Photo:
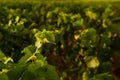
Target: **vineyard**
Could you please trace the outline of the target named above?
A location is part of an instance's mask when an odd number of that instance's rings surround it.
[[[52,3],[47,2],[41,3],[36,3],[26,2],[18,3],[6,2],[4,3],[0,3],[0,80],[120,80],[120,59],[119,61],[120,55],[120,9],[119,2],[93,2],[89,3],[85,2],[73,3],[68,2],[64,3],[60,3],[56,2]]]

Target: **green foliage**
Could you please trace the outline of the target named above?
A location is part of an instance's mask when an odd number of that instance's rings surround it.
[[[6,57],[4,53],[0,50],[0,61],[1,61]]]
[[[0,73],[0,80],[8,80],[8,78],[6,74],[2,73]]]
[[[81,46],[86,47],[95,47],[96,42],[98,41],[97,38],[97,34],[95,29],[91,28],[89,29],[85,29],[81,34],[81,38],[80,36],[81,40]]]
[[[41,43],[51,43],[56,44],[54,43],[55,41],[54,33],[51,31],[42,30],[44,31],[40,32],[42,31],[37,31],[39,32],[35,33],[35,37],[37,41],[38,44],[38,42]],[[36,45],[37,47],[37,44]]]
[[[110,73],[101,73],[103,74],[99,74],[95,75],[92,79],[89,80],[114,80],[111,75],[108,74]]]
[[[42,3],[41,4],[35,3],[24,3],[15,3],[17,4],[9,3],[5,3],[0,5],[0,62],[0,80],[90,80],[114,80],[110,73],[111,69],[112,62],[111,64],[111,59],[113,55],[116,55],[117,50],[117,55],[120,53],[119,48],[120,44],[119,43],[120,38],[119,15],[120,14],[119,9],[114,4],[108,3],[100,4],[98,2],[96,6],[94,3],[90,4],[76,3],[71,4],[71,3]]]

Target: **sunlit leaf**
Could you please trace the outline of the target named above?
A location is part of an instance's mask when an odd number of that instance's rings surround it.
[[[97,57],[89,56],[85,58],[86,62],[87,62],[87,66],[90,68],[95,68],[99,66],[100,64],[100,63]]]
[[[40,41],[36,41],[35,44],[36,47],[38,48],[42,47],[42,43]]]
[[[41,31],[40,31],[35,34],[36,39],[38,42],[45,43],[49,43],[56,44],[54,43],[55,41],[55,37],[53,32],[52,31],[48,31],[45,30]]]
[[[7,64],[9,62],[13,62],[13,59],[10,57],[6,57],[5,56],[4,61],[5,59],[4,64]]]
[[[29,59],[32,55],[33,56],[34,53],[36,48],[33,46],[31,45],[23,49],[22,53],[26,53],[25,54],[19,61],[19,63],[26,63]]]
[[[20,17],[18,16],[17,15],[15,19],[16,23],[19,21]]]
[[[86,10],[86,16],[87,16],[91,19],[95,20],[97,16],[95,12],[94,14],[93,12],[88,10],[87,12]]]

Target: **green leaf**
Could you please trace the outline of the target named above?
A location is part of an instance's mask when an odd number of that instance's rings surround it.
[[[89,80],[114,80],[112,76],[108,73],[104,73],[100,74],[94,75],[94,77]]]
[[[21,80],[47,80],[45,77],[47,68],[46,67],[42,67],[38,62],[33,63],[29,64],[29,65],[21,78]]]
[[[78,20],[74,22],[73,21],[73,26],[79,26],[77,27],[83,26],[83,19],[79,19],[81,20]]]
[[[4,63],[4,64],[8,64],[8,62],[13,62],[13,59],[10,57],[6,57]]]
[[[17,24],[20,18],[19,16],[16,16],[15,21]]]
[[[27,68],[27,71],[34,74],[37,72],[34,72],[42,66],[37,64],[39,63],[35,62],[33,62],[29,64]]]
[[[31,56],[25,61],[28,62],[32,60],[34,60],[32,61],[36,60],[36,56],[34,55]]]
[[[37,54],[36,55],[38,62],[40,61],[40,63],[43,63],[45,65],[47,65],[46,57],[43,57],[43,55],[39,53]],[[43,62],[41,62],[41,61],[42,61]]]
[[[51,18],[53,14],[53,12],[51,11],[49,11],[46,16],[47,18]]]
[[[88,67],[91,68],[95,68],[99,66],[100,64],[100,63],[97,57],[93,56],[87,56],[89,57],[85,57],[85,61],[86,61]]]
[[[30,46],[24,48],[22,52],[22,53],[26,53],[25,54],[19,61],[19,63],[26,63],[31,56],[33,56],[34,53],[36,49],[35,46],[30,45]]]
[[[95,29],[93,28],[90,28],[86,29],[80,34],[81,38],[80,36],[81,42],[81,46],[86,47],[94,47],[96,45],[97,39],[97,34]]]
[[[3,69],[8,68],[7,65],[2,62],[0,62],[0,69]]]
[[[40,41],[36,41],[35,44],[35,45],[37,48],[41,48],[42,47],[42,43]]]
[[[103,28],[107,28],[108,27],[106,23],[106,19],[103,19],[102,26]]]
[[[37,60],[33,62],[28,65],[27,70],[30,72],[35,74],[37,72],[35,71],[41,68],[44,68],[46,66],[44,62],[45,61],[39,60]]]
[[[24,73],[20,78],[20,80],[36,80],[35,75],[33,73],[26,71]]]
[[[107,46],[111,44],[111,40],[108,35],[104,34],[102,38],[101,39],[100,47],[103,48],[107,48]]]
[[[54,31],[50,31],[42,30],[44,31],[40,31],[35,34],[35,37],[38,42],[43,43],[51,43],[55,44],[55,36],[53,32]]]
[[[50,65],[46,66],[48,67],[47,71],[45,77],[46,75],[46,80],[60,80],[55,69],[56,68]]]
[[[111,14],[111,16],[114,15],[114,10],[112,10],[112,5],[109,4],[105,9],[105,10],[102,15],[102,18],[106,18],[110,16]]]
[[[5,57],[6,57],[4,53],[0,50],[0,61],[3,61]]]
[[[115,23],[117,24],[111,24],[108,30],[111,32],[120,33],[120,25],[119,27],[120,23]]]
[[[8,75],[9,80],[18,80],[23,74],[26,69],[26,64],[17,64],[11,68],[9,72],[8,70],[7,76]]]
[[[0,73],[0,80],[9,80],[7,75],[4,73]]]
[[[87,10],[85,14],[87,15],[85,16],[87,16],[91,19],[96,20],[97,16],[97,14],[89,10]]]
[[[61,17],[58,17],[57,22],[58,27],[62,22],[62,21]]]

